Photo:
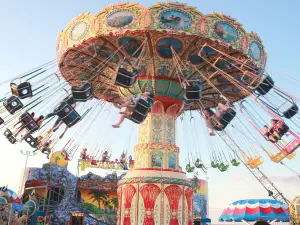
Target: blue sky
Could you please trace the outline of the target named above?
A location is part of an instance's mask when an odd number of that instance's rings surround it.
[[[64,0],[39,1],[35,0],[27,1],[17,1],[11,0],[1,3],[2,11],[0,15],[1,27],[0,41],[2,50],[0,56],[0,81],[6,80],[32,68],[49,61],[55,58],[55,43],[57,35],[63,30],[71,19],[83,12],[96,13],[109,4],[105,1],[95,0],[76,1]],[[299,87],[295,86],[280,78],[280,74],[287,74],[294,77],[299,77],[299,56],[300,48],[299,41],[300,31],[299,27],[300,15],[300,2],[296,0],[283,1],[279,0],[268,1],[254,0],[206,0],[196,1],[190,0],[186,3],[197,7],[202,13],[221,12],[237,19],[248,32],[253,31],[259,35],[263,42],[268,55],[267,70],[274,78],[278,85],[294,93],[299,95]],[[251,178],[250,174],[243,166],[236,169],[232,169],[224,174],[210,169],[209,174],[210,188],[209,193],[211,212],[214,219],[221,209],[237,199],[253,197],[266,197],[265,192],[257,182]],[[11,189],[17,190],[21,175],[21,169],[25,162],[25,158],[19,154],[20,146],[10,146],[1,135],[0,140],[0,151],[2,162],[0,166],[0,183],[9,184]],[[299,188],[299,179],[287,170],[271,162],[265,157],[266,161],[263,168],[283,192],[290,198],[300,193]],[[122,144],[131,146],[131,153],[133,149],[134,140],[136,134],[129,138],[133,140],[129,144],[126,136],[120,141],[120,145],[115,146],[117,152],[122,150]],[[45,157],[37,156],[29,160],[29,166],[38,166],[47,161]],[[134,127],[127,122],[123,130],[111,131],[110,137],[124,136],[124,129]],[[288,163],[292,168],[300,170],[300,156]],[[153,5],[156,1],[148,0],[139,3],[146,6]],[[76,162],[71,162],[70,169],[75,172]],[[183,148],[184,143],[179,136],[178,146]],[[208,155],[206,149],[200,149],[208,161]],[[181,153],[181,160],[183,165],[185,156]],[[204,137],[199,137],[201,141],[205,142]],[[111,0],[110,5],[118,1]]]

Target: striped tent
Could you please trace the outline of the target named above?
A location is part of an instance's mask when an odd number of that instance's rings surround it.
[[[269,199],[250,199],[248,200],[241,200],[234,202],[226,209],[223,212],[219,219],[220,222],[224,221],[228,222],[255,221],[259,220],[272,221],[277,220],[275,221],[288,222],[289,220],[289,212],[288,205],[284,203],[275,200]]]

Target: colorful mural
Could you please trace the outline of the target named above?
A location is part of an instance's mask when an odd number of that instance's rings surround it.
[[[140,47],[142,43],[140,40],[130,37],[125,37],[120,39],[120,45],[122,45],[126,53],[130,55],[130,56],[137,57],[141,54],[142,48],[142,46],[140,49]]]
[[[223,21],[219,21],[215,23],[214,30],[215,34],[221,39],[226,42],[232,42],[236,40],[237,40],[238,35],[236,30],[235,29],[230,23]]]
[[[171,47],[173,48],[176,53],[178,53],[182,48],[182,44],[180,40],[173,38],[162,38],[164,39],[160,39],[158,43],[158,52],[161,57],[168,58],[172,58],[172,52]]]
[[[194,217],[198,219],[201,218],[205,218],[207,217],[208,203],[208,196],[207,181],[205,180],[198,179],[197,187],[195,187],[195,191],[193,199],[193,205]]]
[[[127,10],[117,10],[119,11],[115,11],[108,15],[107,20],[107,25],[112,27],[121,28],[126,26],[130,24],[133,20],[133,15],[131,11]]]
[[[174,156],[169,156],[168,159],[168,168],[172,169],[176,169],[176,157]]]
[[[152,162],[152,167],[157,167],[161,168],[162,166],[163,154],[159,152],[160,153],[156,153],[152,154],[152,160],[151,164]]]
[[[164,11],[160,14],[160,21],[161,23],[164,27],[176,30],[180,30],[185,29],[191,26],[192,22],[191,16],[182,10],[178,9],[172,8]]]
[[[261,47],[259,43],[255,41],[253,41],[250,45],[250,54],[252,58],[256,61],[260,61],[261,59]]]

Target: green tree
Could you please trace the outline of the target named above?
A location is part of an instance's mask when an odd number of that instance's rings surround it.
[[[108,209],[110,204],[110,201],[106,199],[107,200],[103,200],[103,203],[104,209]]]
[[[113,207],[113,209],[116,209],[118,206],[118,198],[116,197],[112,197],[114,198],[110,199],[110,201]]]
[[[107,200],[109,196],[106,192],[95,190],[92,191],[87,194],[92,195],[90,198],[94,204],[94,202],[97,202],[99,208],[101,209],[101,203],[105,201],[107,201]]]

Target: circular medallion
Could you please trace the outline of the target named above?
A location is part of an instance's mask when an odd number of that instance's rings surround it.
[[[76,23],[71,30],[70,35],[71,40],[76,41],[77,41],[83,38],[86,34],[88,30],[88,25],[87,23],[83,21],[80,21]]]
[[[223,21],[219,21],[215,23],[214,28],[214,33],[221,39],[226,42],[232,42],[236,40],[237,40],[238,35],[236,30],[235,29],[230,23]]]
[[[199,56],[197,55],[190,55],[189,58],[189,62],[194,65],[200,64],[201,63],[205,61]]]
[[[178,53],[182,48],[182,44],[180,40],[173,38],[163,38],[158,41],[157,49],[160,56],[164,58],[172,58],[173,54],[172,53],[171,47],[173,48],[176,53]]]
[[[121,10],[115,11],[113,12],[108,15],[106,21],[107,25],[113,27],[117,28],[121,28],[127,26],[131,23],[132,23],[133,19],[133,15],[131,11],[129,10],[123,9],[125,10]]]
[[[125,37],[120,39],[120,45],[122,45],[127,54],[131,55],[129,56],[137,57],[139,56],[142,50],[142,47],[140,47],[142,43],[140,40],[130,37]]]
[[[187,28],[191,26],[192,22],[192,19],[190,15],[184,11],[179,9],[173,8],[169,9],[168,9],[161,12],[159,17],[160,19],[160,23],[165,27],[171,29],[178,30],[182,30]]]
[[[256,61],[260,61],[261,59],[261,45],[256,41],[252,41],[250,45],[250,56]]]

